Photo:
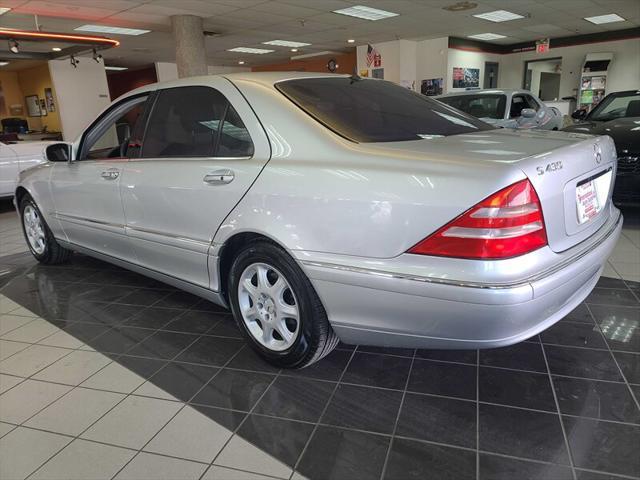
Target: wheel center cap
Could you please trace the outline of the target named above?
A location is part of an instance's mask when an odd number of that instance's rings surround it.
[[[272,321],[275,317],[275,304],[271,298],[265,295],[262,295],[261,300],[257,306],[257,310],[259,315],[262,320],[267,322]]]

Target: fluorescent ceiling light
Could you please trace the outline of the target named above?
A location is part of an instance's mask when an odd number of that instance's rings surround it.
[[[243,47],[236,47],[231,49],[227,51],[235,52],[253,54],[263,54],[275,52],[273,51],[275,50],[257,48]]]
[[[129,68],[127,67],[109,66],[104,66],[105,70],[117,71],[121,71],[126,70]]]
[[[268,45],[288,47],[295,48],[307,46],[311,45],[310,43],[282,40],[271,40],[273,41],[262,42],[263,44]]]
[[[519,19],[524,18],[524,16],[504,10],[497,10],[495,11],[473,15],[474,17],[483,19],[494,22],[501,22]]]
[[[498,34],[490,33],[485,33],[481,34],[469,35],[468,38],[470,38],[480,40],[493,40],[507,38],[506,36]]]
[[[2,15],[10,11],[11,9],[12,8],[4,7],[0,7],[0,15]]]
[[[59,47],[54,47],[53,46],[52,51],[59,52],[63,49]]]
[[[384,19],[396,16],[400,15],[399,14],[387,11],[360,5],[356,5],[351,7],[332,11],[335,13],[373,21]]]
[[[145,34],[150,32],[150,30],[127,28],[110,26],[102,25],[95,25],[87,24],[76,28],[73,30],[80,31],[91,32],[116,34],[123,35],[131,35],[135,36]]]
[[[0,61],[0,66],[5,66],[9,64],[9,62],[5,61]]]
[[[604,15],[583,18],[586,20],[594,24],[601,24],[625,21],[625,19],[620,16],[616,14],[608,14]]]
[[[347,43],[353,44],[351,43],[355,43],[355,39],[349,39],[348,38]]]

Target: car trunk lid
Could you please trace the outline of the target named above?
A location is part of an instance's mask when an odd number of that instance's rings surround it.
[[[609,218],[612,206],[611,199],[616,170],[616,156],[614,144],[610,137],[535,130],[521,131],[499,129],[490,131],[413,141],[370,144],[359,144],[364,148],[407,154],[412,153],[427,160],[456,161],[463,168],[489,163],[499,169],[517,169],[531,181],[541,202],[549,246],[553,251],[562,252],[592,236]],[[479,174],[498,174],[495,169],[478,169]],[[486,196],[496,192],[489,191]]]

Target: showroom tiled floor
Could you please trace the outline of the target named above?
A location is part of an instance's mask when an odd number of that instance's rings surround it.
[[[40,267],[25,250],[14,212],[0,213],[0,479],[108,479],[178,478],[229,479],[411,479],[586,479],[640,478],[640,214],[628,215],[625,232],[596,290],[572,314],[538,337],[511,347],[482,351],[421,351],[342,346],[321,362],[303,371],[277,371],[256,358],[241,338],[228,313],[207,302],[135,274],[77,254],[68,266]]]

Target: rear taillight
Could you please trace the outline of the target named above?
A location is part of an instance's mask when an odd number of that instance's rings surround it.
[[[547,239],[540,201],[529,180],[523,180],[497,192],[470,209],[410,249],[407,253],[474,259],[497,259],[513,257],[527,253],[547,245]]]

